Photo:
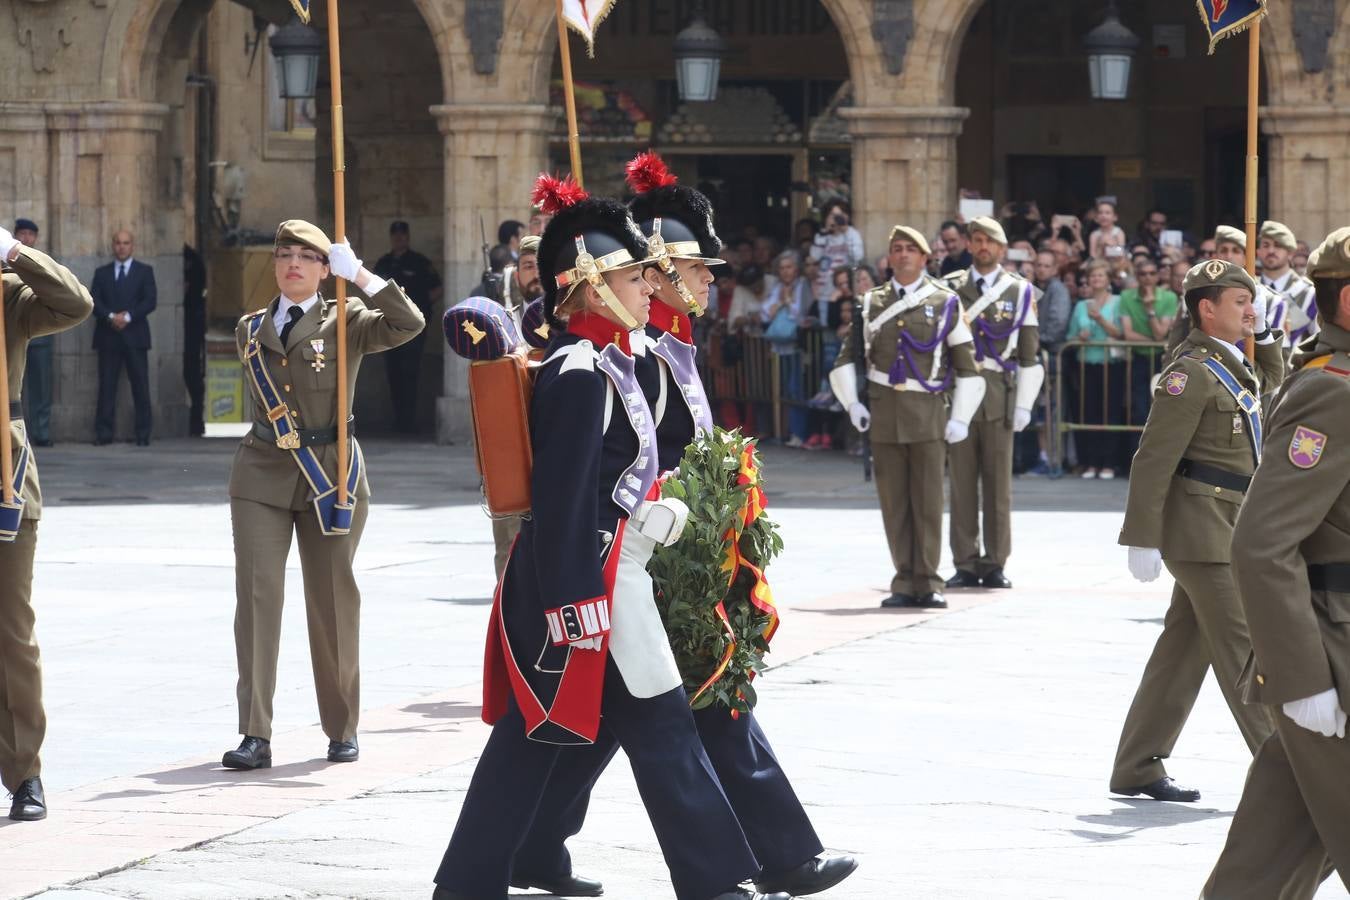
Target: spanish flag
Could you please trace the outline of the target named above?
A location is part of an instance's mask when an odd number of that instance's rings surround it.
[[[579,34],[586,42],[589,55],[593,57],[595,33],[601,22],[609,13],[617,0],[561,0],[562,14],[566,24]]]
[[[1256,20],[1267,14],[1267,0],[1195,0],[1209,37],[1209,54],[1213,53],[1216,45],[1222,39],[1245,29]]]

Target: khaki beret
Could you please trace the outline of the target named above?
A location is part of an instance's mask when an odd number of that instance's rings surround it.
[[[1350,278],[1350,226],[1345,226],[1334,231],[1326,237],[1320,245],[1309,254],[1306,273],[1309,278]]]
[[[999,243],[1006,246],[1008,242],[1004,229],[998,221],[989,217],[980,216],[972,219],[968,224],[968,231],[973,232],[982,232]]]
[[[541,237],[536,235],[529,235],[522,238],[519,245],[519,255],[534,254],[538,253]]]
[[[332,243],[326,234],[318,227],[303,220],[294,219],[282,222],[277,229],[274,243],[276,247],[295,245],[305,246],[327,257],[330,252]]]
[[[888,246],[900,237],[912,242],[926,255],[931,255],[930,245],[921,232],[911,227],[903,225],[895,225],[888,238]]]
[[[1252,277],[1241,267],[1220,259],[1211,259],[1195,265],[1187,272],[1182,285],[1183,294],[1193,289],[1213,286],[1222,288],[1235,287],[1247,289],[1255,298],[1256,284]]]
[[[1228,242],[1233,243],[1245,250],[1247,245],[1246,236],[1245,232],[1232,226],[1220,225],[1216,230],[1214,237],[1216,244],[1220,242]]]
[[[1258,235],[1258,240],[1269,239],[1278,246],[1288,250],[1293,251],[1297,249],[1297,240],[1292,230],[1282,223],[1270,220],[1261,224]]]

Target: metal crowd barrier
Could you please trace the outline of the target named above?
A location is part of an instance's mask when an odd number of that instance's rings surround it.
[[[1146,365],[1150,385],[1164,366],[1166,342],[1110,341],[1088,341],[1070,340],[1060,345],[1055,355],[1055,367],[1047,370],[1047,381],[1043,396],[1046,409],[1046,421],[1052,423],[1047,448],[1052,476],[1060,473],[1064,444],[1070,432],[1140,433],[1143,429],[1149,410],[1136,408],[1133,387],[1137,366]],[[1114,397],[1110,368],[1101,373],[1101,421],[1087,421],[1088,392],[1085,388],[1089,366],[1119,366],[1117,379],[1123,398]],[[1088,363],[1080,351],[1091,348],[1100,348],[1106,350],[1108,363]],[[1134,351],[1145,349],[1157,351],[1146,358]]]
[[[781,439],[788,431],[786,420],[788,410],[794,407],[808,409],[811,398],[817,394],[833,360],[824,359],[833,334],[821,328],[801,328],[793,344],[775,348],[773,343],[761,335],[729,335],[716,332],[703,342],[698,358],[700,372],[715,411],[727,402],[754,407],[768,415],[768,428],[759,422],[759,432],[768,432],[776,439]],[[734,364],[725,363],[725,351],[730,341],[738,348],[739,358]],[[795,385],[786,377],[795,367],[800,373]]]

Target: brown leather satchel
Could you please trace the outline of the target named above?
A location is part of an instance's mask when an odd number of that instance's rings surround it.
[[[528,512],[531,506],[530,488],[532,461],[529,427],[529,410],[535,371],[524,356],[512,353],[498,359],[470,363],[469,383],[477,465],[482,478],[485,503],[493,516],[519,515]]]

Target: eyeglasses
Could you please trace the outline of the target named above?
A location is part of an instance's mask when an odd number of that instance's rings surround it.
[[[306,250],[287,250],[279,249],[274,251],[274,256],[275,260],[288,262],[297,259],[302,262],[311,264],[324,263],[324,257],[312,251]]]

